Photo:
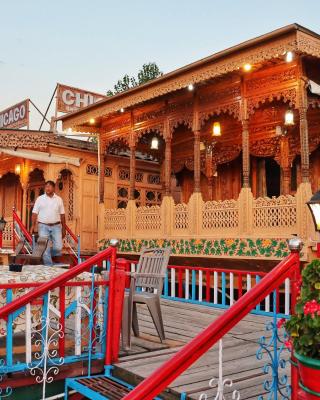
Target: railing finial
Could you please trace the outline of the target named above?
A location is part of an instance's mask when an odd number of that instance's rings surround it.
[[[303,242],[299,237],[295,237],[290,239],[288,244],[290,251],[298,251],[300,252],[302,248],[304,243]]]
[[[110,246],[114,247],[118,247],[119,241],[119,240],[114,238],[110,240]]]

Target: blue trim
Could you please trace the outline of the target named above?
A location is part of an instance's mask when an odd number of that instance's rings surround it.
[[[168,273],[168,269],[166,269],[164,283],[164,296],[168,296],[169,290],[168,291],[169,287],[169,282]]]
[[[65,318],[67,318],[71,313],[76,311],[77,305],[77,301],[74,301],[66,308],[65,313]]]
[[[77,236],[78,241],[77,246],[77,254],[78,264],[82,263],[81,262],[81,248],[80,235]]]
[[[192,301],[196,301],[196,270],[192,270],[192,286],[191,299]]]
[[[256,283],[257,285],[261,279],[260,276],[256,275],[255,279]],[[260,303],[256,306],[255,310],[256,308],[256,311],[260,311],[261,307],[260,308]]]
[[[192,300],[183,298],[167,296],[162,295],[161,297],[165,299],[170,300],[184,302],[199,305],[207,306],[215,308],[223,309],[227,309],[231,306],[227,305],[226,305],[211,303],[204,301]],[[272,312],[268,312],[261,310],[255,310],[255,309],[250,312],[250,314],[265,316],[271,316],[271,317],[275,314]],[[282,313],[278,313],[276,318],[290,318],[290,315],[287,315]]]
[[[101,395],[89,389],[76,380],[86,378],[90,379],[90,376],[80,376],[82,377],[74,378],[66,378],[66,385],[71,388],[82,394],[83,394],[91,400],[104,400],[109,399],[106,397],[101,397]],[[94,378],[107,377],[111,380],[122,385],[127,388],[131,390],[136,386],[129,384],[121,379],[112,376],[111,371],[113,368],[112,366],[108,366],[107,368],[111,368],[107,371],[111,374],[105,375],[95,375]],[[163,400],[159,397],[155,397],[154,400]],[[84,393],[84,390],[85,390],[87,394]],[[95,396],[99,396],[98,397],[94,397]],[[88,389],[88,391],[86,390],[85,389]]]
[[[70,378],[66,378],[66,386],[76,391],[91,400],[108,400],[108,398],[99,394],[86,386],[85,386],[80,383],[75,379]]]
[[[221,287],[222,293],[222,306],[226,306],[226,273],[224,272],[223,271],[221,275],[222,281],[222,289]]]
[[[13,314],[9,314],[7,322],[7,327],[6,348],[6,366],[7,368],[12,366],[13,362],[13,323],[14,317],[13,319]],[[13,301],[13,294],[12,289],[7,289],[6,294],[6,302],[7,304]]]

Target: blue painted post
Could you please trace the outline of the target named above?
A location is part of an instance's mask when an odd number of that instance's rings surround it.
[[[35,236],[36,235],[32,234],[32,251],[33,251],[35,247],[35,242],[36,244],[35,240]]]
[[[93,344],[92,341],[92,335],[94,327],[93,325],[94,321],[94,309],[93,309],[95,286],[94,288],[95,278],[95,273],[94,275],[95,270],[95,266],[93,266],[91,272],[92,275],[91,280],[90,304],[89,327],[89,333],[88,354],[88,374],[89,378],[91,375],[91,371],[92,351]]]
[[[196,298],[196,270],[192,270],[192,286],[191,299],[194,301]]]
[[[48,297],[48,293],[46,293],[43,297],[42,319],[42,329],[41,334],[45,340],[46,336],[47,338],[47,331],[49,328],[49,326],[47,324],[47,319],[49,310]],[[42,341],[41,345],[42,349],[42,353],[46,352],[45,348],[47,344]]]
[[[168,297],[168,294],[169,290],[168,292],[169,284],[168,273],[168,269],[166,269],[164,283],[164,296]]]
[[[13,363],[13,313],[8,316],[7,324],[7,328],[6,347],[6,361],[7,367],[11,367]],[[13,298],[12,289],[7,289],[6,294],[6,302],[7,304],[11,302],[12,302]]]
[[[77,235],[78,242],[77,243],[77,252],[78,264],[82,263],[81,262],[81,248],[80,235]]]
[[[225,306],[226,304],[226,273],[224,272],[223,271],[221,275],[222,281],[222,305]]]
[[[256,284],[258,284],[261,279],[260,280],[260,276],[256,275],[255,278]],[[259,311],[260,311],[260,304],[259,304],[256,306],[256,310]]]

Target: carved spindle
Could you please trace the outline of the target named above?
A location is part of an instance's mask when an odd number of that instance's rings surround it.
[[[309,148],[308,131],[307,112],[307,108],[302,106],[299,110],[300,124],[300,135],[301,157],[301,172],[302,182],[309,182],[310,177],[309,168]]]
[[[242,153],[243,175],[243,187],[246,188],[250,187],[250,162],[249,141],[249,134],[248,121],[249,120],[245,119],[242,122]]]
[[[100,136],[99,141],[99,203],[104,203],[104,181],[105,163],[105,147],[106,143]]]
[[[130,189],[129,198],[130,200],[134,200],[135,198],[135,185],[136,165],[136,148],[135,144],[130,146]]]
[[[200,134],[200,130],[196,130],[195,132],[194,130],[194,192],[197,193],[201,192],[200,181]]]
[[[165,139],[165,195],[168,196],[171,194],[171,154],[172,156],[171,147],[171,137],[169,137]]]

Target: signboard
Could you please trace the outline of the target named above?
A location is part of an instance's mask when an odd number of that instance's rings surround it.
[[[0,112],[0,128],[4,129],[7,128],[20,128],[25,126],[29,126],[29,98],[23,101]]]
[[[69,86],[57,84],[56,105],[56,111],[65,113],[75,111],[88,106],[105,98],[106,96],[92,92],[87,91]]]

